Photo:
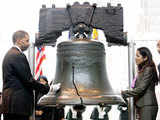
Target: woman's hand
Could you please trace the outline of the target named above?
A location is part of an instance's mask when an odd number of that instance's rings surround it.
[[[122,90],[121,93],[122,96],[126,97],[126,95],[128,92],[128,90]]]
[[[122,90],[121,93],[122,97],[126,103],[127,105],[128,103],[128,102],[126,94],[128,91],[129,90]]]

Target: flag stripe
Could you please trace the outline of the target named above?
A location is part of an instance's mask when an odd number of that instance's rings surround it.
[[[38,65],[43,57],[45,60],[45,55],[46,54],[42,53],[42,50],[39,55],[39,56],[36,61],[37,65]]]
[[[45,53],[44,55],[45,47],[40,47],[38,48],[37,49],[36,60],[36,64],[35,75],[35,79],[39,79],[37,78],[41,75],[43,75],[42,66],[42,64],[44,60],[46,57]]]
[[[45,58],[45,55],[43,55],[38,63],[37,67],[36,68],[36,73],[37,73],[42,63]]]
[[[40,69],[36,75],[35,74],[35,79],[38,79],[39,76],[44,74],[40,71],[42,71],[41,67]]]
[[[40,52],[39,56],[36,61],[36,63],[39,63],[40,62],[40,58],[41,60],[43,56],[45,60],[45,56],[46,57],[44,53]]]
[[[39,57],[40,53],[40,52],[37,52],[36,59],[36,63]]]
[[[37,61],[40,55],[41,52],[41,54],[44,53],[45,48],[43,46],[42,48],[38,48],[38,51],[36,57],[36,61]],[[39,49],[40,49],[40,50],[39,51]]]

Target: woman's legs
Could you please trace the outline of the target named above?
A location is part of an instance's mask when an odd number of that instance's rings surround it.
[[[140,120],[156,120],[158,110],[158,106],[145,106],[141,108],[140,109]]]

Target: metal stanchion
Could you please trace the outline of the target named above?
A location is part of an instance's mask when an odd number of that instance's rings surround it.
[[[35,65],[35,48],[34,43],[31,43],[28,51],[28,59],[31,71],[31,72],[34,77]],[[30,120],[35,120],[35,91],[33,91],[34,93],[34,104],[33,113],[31,117],[30,116]]]
[[[129,73],[128,71],[129,81],[129,88],[131,88],[131,84],[135,73],[135,64],[134,59],[135,53],[135,49],[134,45],[135,45],[134,41],[131,41],[128,45],[128,62],[129,66],[128,64],[129,69],[128,67]],[[135,111],[133,102],[133,98],[129,98],[129,104],[128,108],[129,112],[129,120],[135,120]]]
[[[34,43],[31,43],[28,51],[28,59],[31,70],[32,75],[34,76],[35,64],[35,48]]]

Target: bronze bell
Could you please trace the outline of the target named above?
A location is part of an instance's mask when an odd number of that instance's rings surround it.
[[[77,39],[75,40],[62,42],[58,44],[57,49],[57,56],[56,73],[55,77],[54,84],[59,83],[61,83],[61,88],[59,92],[55,95],[51,89],[48,94],[44,96],[40,99],[39,104],[42,105],[53,106],[57,104],[71,105],[78,104],[90,105],[107,104],[118,104],[123,102],[123,100],[120,94],[116,93],[115,93],[110,84],[109,80],[107,76],[105,60],[105,51],[104,46],[101,42],[88,40],[89,39]]]

